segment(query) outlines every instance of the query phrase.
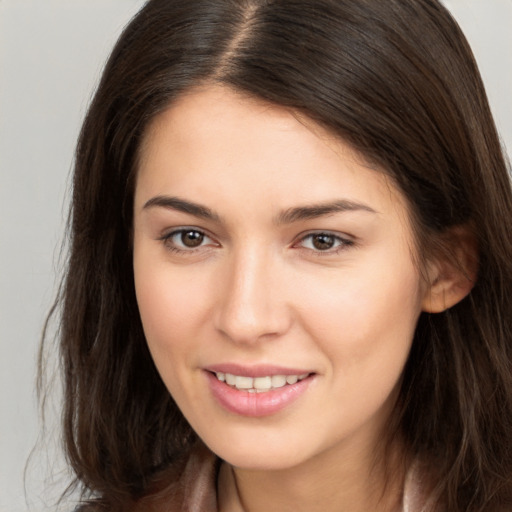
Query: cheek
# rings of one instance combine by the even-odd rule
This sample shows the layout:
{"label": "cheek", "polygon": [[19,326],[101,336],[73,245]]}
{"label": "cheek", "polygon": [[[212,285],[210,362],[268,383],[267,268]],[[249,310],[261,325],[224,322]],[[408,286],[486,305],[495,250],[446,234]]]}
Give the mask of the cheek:
{"label": "cheek", "polygon": [[393,367],[393,371],[400,370],[407,357],[421,309],[421,288],[418,274],[412,263],[408,260],[394,262],[389,258],[387,265],[383,260],[380,264],[366,265],[336,275],[328,276],[323,283],[312,283],[305,279],[301,281],[302,315],[305,326],[316,339],[318,344],[331,355],[331,360],[348,368],[353,367],[370,372],[379,371],[386,366]]}
{"label": "cheek", "polygon": [[200,325],[198,308],[201,308],[201,294],[179,276],[169,275],[169,269],[158,270],[158,267],[149,265],[140,267],[135,266],[135,278],[137,299],[143,327],[149,350],[160,377],[176,402],[182,404],[195,403],[200,397],[195,393],[196,387],[192,384],[189,369],[195,366],[194,356],[199,352],[196,347],[199,339],[198,330]]}
{"label": "cheek", "polygon": [[201,329],[207,317],[206,293],[207,281],[196,275],[192,278],[187,272],[174,268],[166,262],[160,262],[154,259],[144,258],[144,254],[135,254],[134,261],[135,285],[138,305],[147,342],[155,363],[165,380],[165,373],[167,368],[173,366],[179,366],[181,362],[194,352],[189,349],[199,338],[198,333]]}

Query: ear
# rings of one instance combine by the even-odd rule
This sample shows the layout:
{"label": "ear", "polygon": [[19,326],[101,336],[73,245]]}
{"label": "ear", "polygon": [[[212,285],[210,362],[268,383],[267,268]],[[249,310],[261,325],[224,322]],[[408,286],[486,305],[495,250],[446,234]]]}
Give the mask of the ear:
{"label": "ear", "polygon": [[427,263],[427,282],[422,304],[422,310],[429,313],[437,313],[445,311],[459,302],[469,294],[476,281],[478,269],[478,252],[476,239],[468,226],[457,226],[448,230],[442,237],[442,245],[444,249]]}

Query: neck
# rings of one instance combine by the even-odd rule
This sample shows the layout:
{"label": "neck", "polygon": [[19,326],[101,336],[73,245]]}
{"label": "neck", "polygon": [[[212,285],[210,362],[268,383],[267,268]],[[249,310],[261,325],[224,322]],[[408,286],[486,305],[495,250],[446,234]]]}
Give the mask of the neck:
{"label": "neck", "polygon": [[394,447],[378,458],[373,454],[330,452],[320,454],[304,463],[295,467],[279,470],[251,470],[235,468],[224,462],[219,477],[219,503],[221,512],[313,512],[366,512],[370,510],[378,510],[384,512],[393,512],[400,510],[405,472],[403,451]]}

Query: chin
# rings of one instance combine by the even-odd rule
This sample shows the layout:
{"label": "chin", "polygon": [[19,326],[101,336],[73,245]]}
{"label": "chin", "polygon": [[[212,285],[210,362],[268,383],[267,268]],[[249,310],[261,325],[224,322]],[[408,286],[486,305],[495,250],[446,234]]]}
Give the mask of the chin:
{"label": "chin", "polygon": [[223,456],[219,454],[221,458],[232,466],[243,470],[260,471],[274,471],[285,470],[299,465],[303,461],[303,457],[298,458],[297,454],[293,455],[285,452],[280,452],[265,450],[266,451],[246,450],[230,450],[230,453],[227,453]]}
{"label": "chin", "polygon": [[307,457],[308,452],[303,441],[298,443],[286,438],[262,440],[260,436],[244,436],[244,440],[238,439],[234,436],[227,435],[224,439],[220,440],[216,439],[202,439],[215,454],[228,463],[233,466],[241,469],[259,471],[283,470],[294,467],[301,464]]}

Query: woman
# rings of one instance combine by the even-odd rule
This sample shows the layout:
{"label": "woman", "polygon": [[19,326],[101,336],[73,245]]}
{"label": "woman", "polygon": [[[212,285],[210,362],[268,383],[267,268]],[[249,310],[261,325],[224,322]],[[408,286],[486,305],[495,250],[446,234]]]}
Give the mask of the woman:
{"label": "woman", "polygon": [[512,250],[510,231],[512,208],[510,180],[479,74],[466,41],[447,11],[434,0],[359,0],[150,0],[125,30],[111,56],[83,126],[77,150],[71,221],[71,252],[62,297],[61,351],[66,393],[64,424],[68,457],[91,510],[219,510],[223,512],[273,510],[491,511],[511,510],[512,384],[510,361]]}

